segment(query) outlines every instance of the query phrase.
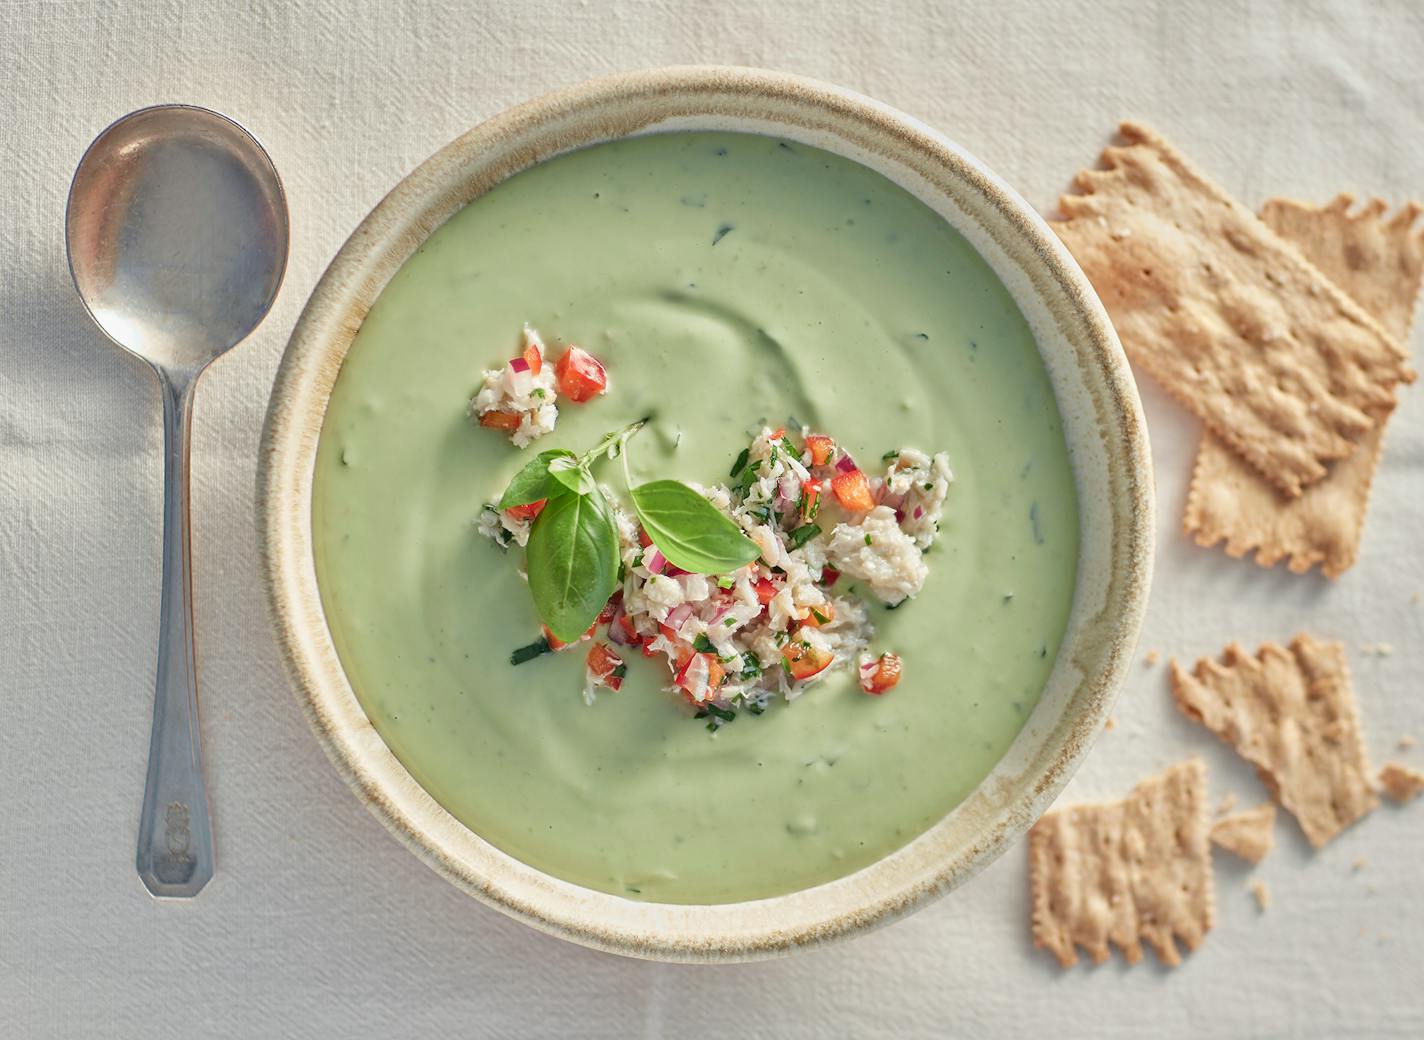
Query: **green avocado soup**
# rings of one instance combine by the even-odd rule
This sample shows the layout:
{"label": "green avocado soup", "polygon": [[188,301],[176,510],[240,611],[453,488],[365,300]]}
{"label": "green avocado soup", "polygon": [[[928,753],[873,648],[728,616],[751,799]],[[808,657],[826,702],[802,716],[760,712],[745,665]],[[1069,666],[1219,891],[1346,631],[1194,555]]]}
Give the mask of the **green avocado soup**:
{"label": "green avocado soup", "polygon": [[[383,290],[352,344],[330,399],[317,454],[312,518],[318,585],[339,658],[372,724],[413,777],[455,817],[507,854],[563,880],[634,899],[704,905],[774,896],[833,880],[872,863],[915,838],[960,803],[994,767],[1035,707],[1067,624],[1077,569],[1078,519],[1075,489],[1055,399],[1031,332],[1010,295],[970,244],[921,202],[874,171],[821,150],[757,135],[682,131],[629,138],[561,156],[517,175],[465,207],[429,238]],[[545,448],[585,449],[606,432],[648,414],[655,418],[631,447],[633,478],[719,482],[755,430],[794,421],[831,435],[862,461],[905,446],[948,452],[955,475],[922,594],[895,610],[873,605],[874,647],[902,655],[903,681],[881,698],[861,693],[853,669],[711,733],[666,686],[667,666],[629,651],[624,688],[584,705],[582,649],[511,666],[509,653],[539,636],[539,619],[520,573],[521,549],[506,554],[476,532],[475,518],[528,459]],[[522,451],[465,413],[484,372],[516,354],[525,321],[541,331],[553,356],[576,342],[606,364],[611,390],[585,405],[561,401],[557,430]],[[603,463],[599,478],[621,492],[614,464]]]}

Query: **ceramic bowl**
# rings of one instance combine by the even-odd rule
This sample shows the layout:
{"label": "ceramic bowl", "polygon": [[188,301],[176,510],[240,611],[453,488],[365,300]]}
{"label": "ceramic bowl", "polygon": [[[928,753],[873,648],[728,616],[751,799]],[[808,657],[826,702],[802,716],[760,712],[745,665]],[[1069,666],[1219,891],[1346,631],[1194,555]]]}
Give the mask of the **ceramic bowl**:
{"label": "ceramic bowl", "polygon": [[[1006,849],[1052,801],[1101,730],[1134,649],[1147,597],[1152,556],[1153,492],[1146,431],[1134,383],[1110,323],[1085,277],[1041,218],[1002,181],[943,135],[886,106],[838,87],[768,71],[714,67],[666,68],[599,79],[528,102],[472,129],[419,166],[370,213],[336,255],[299,318],[275,381],[262,445],[259,493],[267,584],[279,639],[306,713],[332,761],[376,816],[433,869],[476,898],[537,928],[588,946],[639,957],[703,961],[752,959],[837,939],[898,917],[966,881]],[[459,209],[514,174],[560,153],[624,136],[681,129],[708,129],[766,133],[833,151],[880,172],[927,203],[974,245],[1012,293],[1035,335],[1058,401],[1079,493],[1081,539],[1078,577],[1069,624],[1044,695],[1003,760],[969,798],[914,841],[848,877],[778,898],[711,906],[639,903],[556,879],[500,851],[450,815],[411,777],[369,722],[339,661],[323,612],[314,566],[311,521],[314,460],[328,399],[352,340],[383,287],[430,234]]]}

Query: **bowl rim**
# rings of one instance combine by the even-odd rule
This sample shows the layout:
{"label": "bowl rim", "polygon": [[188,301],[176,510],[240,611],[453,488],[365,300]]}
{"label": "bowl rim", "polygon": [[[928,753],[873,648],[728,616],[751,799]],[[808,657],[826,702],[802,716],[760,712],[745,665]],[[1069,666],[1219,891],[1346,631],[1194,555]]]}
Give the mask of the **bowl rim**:
{"label": "bowl rim", "polygon": [[[786,73],[727,66],[671,66],[600,77],[523,103],[473,127],[419,165],[373,208],[332,259],[294,327],[275,379],[259,453],[257,496],[264,578],[279,646],[302,708],[328,757],[377,818],[435,871],[477,899],[535,928],[593,948],[644,958],[685,961],[748,961],[838,939],[893,920],[967,880],[1004,851],[1051,804],[1102,729],[1137,645],[1152,571],[1155,500],[1147,432],[1132,375],[1110,322],[1086,278],[1042,218],[993,173],[941,134],[897,110],[843,88]],[[704,906],[637,902],[559,880],[496,849],[447,813],[405,770],[365,716],[336,655],[317,587],[310,529],[312,471],[326,404],[348,347],[389,278],[444,220],[502,180],[562,152],[630,134],[714,126],[806,140],[873,167],[928,201],[974,243],[1029,318],[1062,411],[1080,499],[1080,567],[1070,619],[1047,690],[1002,761],[964,802],[911,843],[847,877],[771,899]],[[1091,502],[1096,530],[1090,532],[1083,501],[1085,473],[1106,500]],[[1068,346],[1063,358],[1044,353],[1045,335]],[[1010,759],[1023,766],[1013,776],[998,776]],[[1087,550],[1102,573],[1084,574]],[[1073,386],[1072,417],[1060,383]],[[1051,698],[1058,714],[1038,718]]]}

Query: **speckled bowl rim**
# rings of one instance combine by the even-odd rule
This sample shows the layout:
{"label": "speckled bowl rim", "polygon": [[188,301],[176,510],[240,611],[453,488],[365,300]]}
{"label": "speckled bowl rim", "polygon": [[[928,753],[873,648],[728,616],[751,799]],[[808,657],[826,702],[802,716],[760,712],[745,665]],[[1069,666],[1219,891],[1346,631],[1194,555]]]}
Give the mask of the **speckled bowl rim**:
{"label": "speckled bowl rim", "polygon": [[[479,900],[539,929],[587,946],[631,956],[678,961],[747,961],[833,940],[894,919],[959,885],[999,855],[1052,802],[1101,730],[1136,644],[1150,583],[1154,524],[1153,489],[1146,430],[1136,388],[1111,325],[1085,277],[1041,218],[996,176],[936,131],[873,100],[828,84],[765,70],[693,65],[603,77],[520,105],[470,130],[420,165],[371,212],[337,253],[297,323],[276,377],[261,446],[258,493],[266,582],[279,642],[307,716],[332,762],[375,815],[430,867]],[[398,268],[432,232],[465,204],[516,172],[564,151],[638,132],[716,127],[767,133],[828,148],[880,171],[927,202],[972,242],[1008,287],[1035,333],[1057,397],[1080,498],[1079,574],[1068,629],[1043,696],[1005,757],[965,802],[911,843],[848,877],[776,898],[708,906],[643,903],[569,884],[504,854],[454,819],[410,776],[368,721],[341,666],[323,615],[311,547],[311,497],[315,454],[327,402],[346,352],[372,303]]]}

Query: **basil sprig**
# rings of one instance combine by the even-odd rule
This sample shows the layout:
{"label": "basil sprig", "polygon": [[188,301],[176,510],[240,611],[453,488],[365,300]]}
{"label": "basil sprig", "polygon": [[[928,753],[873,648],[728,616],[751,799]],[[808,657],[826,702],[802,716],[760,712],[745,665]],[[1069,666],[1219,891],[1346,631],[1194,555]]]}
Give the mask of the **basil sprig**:
{"label": "basil sprig", "polygon": [[634,487],[627,472],[626,443],[648,420],[643,420],[610,434],[582,456],[560,449],[541,452],[516,474],[497,505],[501,509],[548,500],[533,523],[527,545],[527,580],[537,611],[553,636],[564,642],[575,642],[592,626],[618,583],[621,570],[618,535],[611,505],[591,474],[591,464],[600,454],[623,455],[625,476],[640,523],[652,542],[672,565],[690,572],[718,574],[734,570],[756,559],[760,551],[733,521],[685,484],[666,479]]}

